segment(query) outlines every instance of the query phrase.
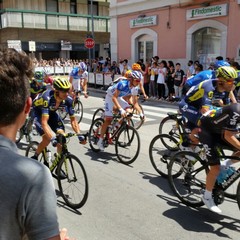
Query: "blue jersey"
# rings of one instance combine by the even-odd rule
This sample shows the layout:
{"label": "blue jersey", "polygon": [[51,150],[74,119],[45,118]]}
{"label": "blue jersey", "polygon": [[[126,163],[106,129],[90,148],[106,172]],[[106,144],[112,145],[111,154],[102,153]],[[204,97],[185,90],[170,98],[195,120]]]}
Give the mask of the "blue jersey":
{"label": "blue jersey", "polygon": [[205,70],[200,72],[194,76],[191,77],[187,79],[186,84],[190,87],[194,86],[200,83],[205,80],[216,79],[215,72],[214,70]]}
{"label": "blue jersey", "polygon": [[74,67],[70,73],[70,77],[73,77],[73,79],[77,79],[78,81],[78,79],[87,78],[88,77],[88,73],[89,72],[85,71],[81,74],[79,76],[79,67],[75,67],[75,69]]}
{"label": "blue jersey", "polygon": [[196,108],[196,109],[200,109],[205,105],[211,106],[212,104],[212,100],[215,99],[221,99],[225,105],[230,103],[229,94],[229,92],[221,92],[217,91],[216,80],[206,80],[195,86],[193,86],[187,93],[187,94],[184,99],[186,103]]}
{"label": "blue jersey", "polygon": [[107,94],[111,95],[111,96],[115,93],[116,89],[120,92],[118,97],[126,96],[131,94],[130,82],[125,78],[124,78],[115,84],[111,86],[107,89]]}
{"label": "blue jersey", "polygon": [[58,108],[66,108],[66,109],[70,116],[73,116],[74,114],[74,109],[73,102],[74,104],[72,97],[68,96],[66,100],[64,100],[60,103],[58,107],[56,105],[56,99],[54,95],[54,90],[46,90],[46,91],[40,94],[34,99],[33,104],[33,108],[36,115],[37,116],[47,115],[51,115],[51,113],[55,113],[56,112]]}

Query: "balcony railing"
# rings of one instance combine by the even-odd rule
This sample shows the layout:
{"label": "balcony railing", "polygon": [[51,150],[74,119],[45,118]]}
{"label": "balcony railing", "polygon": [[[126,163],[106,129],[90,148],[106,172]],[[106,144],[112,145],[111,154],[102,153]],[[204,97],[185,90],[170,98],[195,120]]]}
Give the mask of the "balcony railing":
{"label": "balcony railing", "polygon": [[[27,11],[12,9],[4,9],[0,11],[1,17],[1,28],[6,28],[10,27],[21,28],[45,29],[64,30],[83,31],[87,31],[92,32],[92,19],[91,15],[68,14],[62,13],[47,12],[33,11]],[[93,20],[94,24],[93,24],[95,32],[110,32],[110,17],[106,16],[107,17],[99,16],[93,16]]]}

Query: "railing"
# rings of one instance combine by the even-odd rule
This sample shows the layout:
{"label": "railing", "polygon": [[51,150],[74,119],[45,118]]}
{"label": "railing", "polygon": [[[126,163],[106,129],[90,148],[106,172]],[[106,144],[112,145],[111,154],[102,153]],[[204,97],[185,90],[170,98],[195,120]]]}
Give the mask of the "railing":
{"label": "railing", "polygon": [[[106,89],[112,81],[111,73],[107,73],[105,74],[101,72],[94,73],[90,72],[88,74],[88,83],[92,85],[96,88],[103,87],[101,88]],[[59,66],[55,66],[53,67],[36,67],[34,71],[42,71],[48,74],[54,76],[52,77],[61,75],[68,76],[69,76],[69,74],[73,68],[74,67],[66,66],[65,67]],[[116,79],[122,75],[114,75],[114,79]]]}
{"label": "railing", "polygon": [[[91,21],[92,21],[91,15],[68,14],[62,13],[47,12],[33,11],[27,11],[12,9],[4,9],[0,11],[1,17],[1,28],[13,27],[20,28],[48,29],[61,30],[87,31],[92,32],[91,26],[92,27]],[[93,15],[94,29],[95,32],[110,32],[110,17],[94,16]]]}

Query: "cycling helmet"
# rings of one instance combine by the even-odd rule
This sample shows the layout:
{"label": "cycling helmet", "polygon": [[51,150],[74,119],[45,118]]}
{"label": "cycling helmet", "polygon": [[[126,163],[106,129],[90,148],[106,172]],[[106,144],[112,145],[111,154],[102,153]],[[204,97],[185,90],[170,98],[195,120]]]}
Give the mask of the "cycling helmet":
{"label": "cycling helmet", "polygon": [[131,76],[134,80],[135,78],[139,83],[141,80],[142,76],[141,72],[137,71],[133,71],[131,72]]}
{"label": "cycling helmet", "polygon": [[84,62],[80,62],[79,65],[79,70],[84,71],[88,70],[87,69],[87,67],[85,63]]}
{"label": "cycling helmet", "polygon": [[140,64],[136,63],[135,62],[132,66],[132,70],[135,70],[140,71],[141,69],[141,68]]}
{"label": "cycling helmet", "polygon": [[60,78],[60,77],[56,79],[55,79],[53,83],[54,88],[57,90],[69,90],[71,86],[71,85],[68,79],[64,78]]}
{"label": "cycling helmet", "polygon": [[44,76],[43,72],[39,71],[36,71],[34,74],[34,79],[37,80],[43,80]]}
{"label": "cycling helmet", "polygon": [[124,75],[124,77],[129,78],[133,76],[131,76],[132,70],[127,70]]}
{"label": "cycling helmet", "polygon": [[223,60],[217,60],[214,64],[214,68],[217,69],[220,67],[226,66],[230,66],[231,65],[227,62]]}
{"label": "cycling helmet", "polygon": [[221,77],[227,80],[228,79],[234,79],[238,77],[238,75],[236,71],[233,67],[227,66],[222,66],[224,67],[219,67],[216,71],[216,77]]}

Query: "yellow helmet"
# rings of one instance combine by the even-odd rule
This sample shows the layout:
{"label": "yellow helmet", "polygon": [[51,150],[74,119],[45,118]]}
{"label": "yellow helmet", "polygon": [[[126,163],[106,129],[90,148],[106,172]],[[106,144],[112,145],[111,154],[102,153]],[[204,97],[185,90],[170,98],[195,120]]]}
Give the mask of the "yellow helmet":
{"label": "yellow helmet", "polygon": [[131,77],[132,77],[131,72],[133,71],[131,70],[127,70],[124,75],[124,77],[128,78]]}
{"label": "yellow helmet", "polygon": [[132,65],[132,70],[137,70],[137,71],[141,70],[141,68],[140,64],[136,63],[135,63],[133,64]]}
{"label": "yellow helmet", "polygon": [[68,79],[61,77],[57,77],[59,78],[55,79],[53,85],[56,90],[69,90],[71,86],[71,85]]}
{"label": "yellow helmet", "polygon": [[219,67],[216,71],[216,77],[221,77],[227,80],[228,79],[234,79],[238,77],[238,75],[236,71],[233,67],[227,66],[222,66],[224,67]]}

